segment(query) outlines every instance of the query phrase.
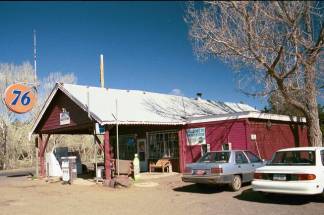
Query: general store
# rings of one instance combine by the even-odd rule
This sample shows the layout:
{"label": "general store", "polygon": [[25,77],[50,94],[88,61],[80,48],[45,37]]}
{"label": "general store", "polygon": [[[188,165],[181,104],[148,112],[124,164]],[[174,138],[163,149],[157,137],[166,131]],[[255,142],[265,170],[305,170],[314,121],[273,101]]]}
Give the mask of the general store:
{"label": "general store", "polygon": [[[85,134],[92,135],[104,152],[105,173],[106,177],[110,178],[110,160],[116,157],[116,136],[118,137],[119,159],[132,160],[136,152],[139,156],[141,172],[148,172],[149,162],[155,162],[162,158],[167,158],[172,162],[172,171],[181,172],[185,171],[185,164],[195,161],[204,153],[211,150],[238,149],[249,149],[264,159],[270,159],[273,152],[281,148],[296,146],[304,146],[308,145],[305,118],[263,113],[246,104],[236,103],[219,102],[203,99],[200,94],[195,98],[133,90],[124,90],[57,83],[52,91],[33,126],[32,133],[38,136],[40,175],[45,176],[44,156],[49,138],[53,134]],[[103,141],[100,141],[99,135],[103,135]]]}

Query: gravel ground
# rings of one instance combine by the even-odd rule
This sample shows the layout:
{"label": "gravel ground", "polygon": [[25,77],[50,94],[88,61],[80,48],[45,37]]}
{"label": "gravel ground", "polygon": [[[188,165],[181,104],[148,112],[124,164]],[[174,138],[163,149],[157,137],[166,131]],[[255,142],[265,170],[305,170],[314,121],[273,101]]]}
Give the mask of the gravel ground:
{"label": "gravel ground", "polygon": [[43,180],[31,180],[26,177],[0,177],[0,215],[36,215],[40,214],[55,215],[73,214],[98,215],[102,214],[106,215],[115,214],[128,215],[140,214],[169,215],[192,214],[197,215],[202,214],[207,215],[211,214],[216,215],[220,214],[239,215],[278,215],[283,214],[298,215],[305,214],[309,215],[313,214],[319,215],[324,214],[324,200],[318,197],[273,195],[265,197],[257,193],[252,191],[250,186],[244,186],[242,190],[238,192],[231,192],[225,187],[205,187],[201,188],[191,184],[181,182],[180,175],[168,176],[170,177],[156,178],[151,180],[139,181],[138,183],[149,182],[159,183],[158,185],[150,187],[133,186],[129,188],[114,189],[105,187],[101,185],[63,185],[59,182],[53,183],[47,183]]}

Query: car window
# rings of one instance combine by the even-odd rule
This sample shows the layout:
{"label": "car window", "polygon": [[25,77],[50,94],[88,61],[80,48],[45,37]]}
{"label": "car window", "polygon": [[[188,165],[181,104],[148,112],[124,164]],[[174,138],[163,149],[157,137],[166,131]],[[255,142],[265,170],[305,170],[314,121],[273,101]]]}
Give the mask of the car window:
{"label": "car window", "polygon": [[202,162],[207,163],[212,162],[227,163],[229,161],[230,153],[231,152],[209,152],[204,155],[204,156],[200,158],[198,162]]}
{"label": "car window", "polygon": [[302,166],[315,165],[315,151],[313,150],[299,150],[297,151],[280,151],[275,153],[273,158],[269,164],[267,165],[293,165]]}
{"label": "car window", "polygon": [[248,163],[248,161],[246,157],[243,152],[236,152],[235,155],[235,161],[237,164],[241,164]]}
{"label": "car window", "polygon": [[249,151],[245,151],[246,156],[247,156],[251,163],[255,163],[262,162],[262,160],[254,154],[253,153]]}
{"label": "car window", "polygon": [[321,153],[321,158],[322,164],[324,167],[324,150],[322,150]]}

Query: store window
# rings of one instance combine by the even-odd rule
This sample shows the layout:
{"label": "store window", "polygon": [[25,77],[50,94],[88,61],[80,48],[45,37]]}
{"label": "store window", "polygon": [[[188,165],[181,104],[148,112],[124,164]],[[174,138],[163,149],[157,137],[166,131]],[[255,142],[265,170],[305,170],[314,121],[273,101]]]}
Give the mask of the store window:
{"label": "store window", "polygon": [[[136,139],[135,135],[119,135],[119,159],[126,160],[133,160],[134,158],[134,154],[137,153],[136,146]],[[113,148],[114,156],[115,159],[116,157],[116,152],[117,154],[116,145],[116,138],[115,136],[111,136],[111,144]]]}
{"label": "store window", "polygon": [[149,154],[149,159],[158,159],[166,157],[169,158],[177,158],[180,156],[179,155],[178,135],[177,131],[170,131],[166,132],[152,132],[148,133],[147,138],[148,138]]}

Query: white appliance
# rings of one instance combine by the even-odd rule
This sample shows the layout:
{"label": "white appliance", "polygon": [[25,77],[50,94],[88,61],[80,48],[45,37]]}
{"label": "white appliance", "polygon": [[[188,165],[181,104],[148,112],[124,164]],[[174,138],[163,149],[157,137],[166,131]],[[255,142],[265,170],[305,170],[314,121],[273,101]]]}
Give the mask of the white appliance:
{"label": "white appliance", "polygon": [[61,177],[63,173],[61,168],[59,162],[53,152],[49,152],[51,153],[46,153],[46,172],[48,177]]}

